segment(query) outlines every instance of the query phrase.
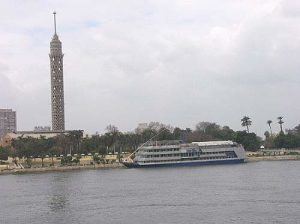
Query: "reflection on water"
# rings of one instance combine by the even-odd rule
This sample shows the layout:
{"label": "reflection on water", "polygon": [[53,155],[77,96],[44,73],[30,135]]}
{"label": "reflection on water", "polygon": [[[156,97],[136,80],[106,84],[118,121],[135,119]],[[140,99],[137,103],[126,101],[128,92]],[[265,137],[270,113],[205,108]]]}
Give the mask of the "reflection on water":
{"label": "reflection on water", "polygon": [[32,224],[49,223],[61,223],[66,224],[73,223],[130,224],[148,224],[219,223],[299,223],[300,217],[300,161],[285,161],[283,162],[263,162],[223,166],[215,166],[162,169],[134,169],[90,170],[71,172],[0,176],[0,224],[9,224],[28,223]]}
{"label": "reflection on water", "polygon": [[60,211],[64,209],[65,209],[66,205],[68,201],[67,197],[64,195],[60,195],[62,194],[57,195],[53,194],[55,195],[52,195],[50,200],[49,202],[49,206],[52,212],[55,212]]}
{"label": "reflection on water", "polygon": [[58,212],[64,210],[66,210],[67,206],[69,206],[69,198],[68,179],[69,181],[68,175],[54,175],[54,176],[51,182],[50,183],[49,202],[49,207],[52,212]]}

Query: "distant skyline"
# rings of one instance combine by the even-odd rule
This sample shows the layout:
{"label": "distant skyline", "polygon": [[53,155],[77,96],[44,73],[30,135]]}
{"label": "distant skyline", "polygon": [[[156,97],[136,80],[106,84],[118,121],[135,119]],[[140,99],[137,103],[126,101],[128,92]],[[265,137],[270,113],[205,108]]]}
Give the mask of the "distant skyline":
{"label": "distant skyline", "polygon": [[141,1],[137,0],[127,1],[34,1],[2,0],[0,10],[0,108],[11,108],[17,112],[18,130],[33,130],[34,126],[51,126],[49,43],[54,32],[52,11],[57,11],[57,31],[63,44],[64,59],[65,113],[66,129],[83,129],[89,133],[103,133],[107,125],[112,124],[116,126],[122,131],[132,131],[141,123],[155,121],[183,128],[194,128],[199,121],[215,122],[222,126],[227,125],[236,130],[244,130],[240,120],[245,114],[253,120],[250,131],[262,136],[265,131],[269,130],[267,120],[271,120],[274,133],[280,130],[276,118],[283,115],[283,129],[292,128],[299,124],[300,68],[299,58],[300,54],[300,2],[296,0],[288,0],[204,1],[193,0],[189,1]]}

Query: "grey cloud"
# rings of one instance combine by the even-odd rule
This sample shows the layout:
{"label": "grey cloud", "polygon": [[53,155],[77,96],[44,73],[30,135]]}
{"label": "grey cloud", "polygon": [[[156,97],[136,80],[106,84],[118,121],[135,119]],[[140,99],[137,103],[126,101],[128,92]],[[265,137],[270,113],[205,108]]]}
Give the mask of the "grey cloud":
{"label": "grey cloud", "polygon": [[1,63],[0,64],[0,93],[1,103],[2,107],[6,107],[10,106],[11,103],[14,99],[15,101],[14,92],[14,88],[11,81],[6,74],[7,74],[8,70],[8,67],[5,65]]}
{"label": "grey cloud", "polygon": [[[133,130],[139,122],[158,121],[184,127],[192,127],[200,120],[214,121],[241,130],[240,119],[243,115],[249,115],[253,120],[253,129],[261,135],[266,128],[265,120],[276,118],[279,114],[285,117],[290,128],[299,124],[298,116],[300,108],[295,104],[300,93],[297,87],[299,83],[299,64],[297,60],[300,52],[298,5],[297,1],[228,1],[221,3],[217,1],[133,1],[129,4],[122,1],[111,1],[104,4],[98,1],[48,1],[44,3],[22,3],[16,10],[9,0],[3,5],[4,11],[0,16],[0,24],[4,29],[0,38],[0,46],[6,46],[0,54],[0,60],[5,61],[10,69],[8,75],[11,85],[6,86],[8,92],[18,88],[18,97],[12,100],[14,104],[18,104],[20,129],[30,129],[35,125],[50,124],[50,77],[48,60],[49,44],[53,31],[51,10],[55,8],[58,13],[58,33],[63,43],[67,129],[84,129],[89,132],[102,131],[108,123],[116,124],[122,130]],[[4,20],[9,17],[10,21]]]}

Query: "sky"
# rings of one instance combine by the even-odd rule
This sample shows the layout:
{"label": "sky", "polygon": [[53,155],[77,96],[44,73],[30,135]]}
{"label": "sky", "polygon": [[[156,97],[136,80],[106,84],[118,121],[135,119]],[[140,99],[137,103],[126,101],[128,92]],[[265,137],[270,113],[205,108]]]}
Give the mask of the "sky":
{"label": "sky", "polygon": [[52,11],[57,11],[57,32],[62,43],[64,58],[65,111],[66,129],[83,129],[86,133],[104,132],[107,125],[111,124],[116,126],[122,131],[132,131],[141,123],[156,121],[182,128],[194,128],[199,121],[216,122],[222,126],[227,125],[236,130],[243,130],[241,119],[245,114],[253,120],[250,130],[261,136],[268,129],[267,120],[273,120],[273,131],[279,131],[277,116],[283,116],[284,128],[292,128],[300,123],[300,62],[300,0],[228,0],[224,1],[212,0],[88,0],[82,1],[72,0],[66,1],[0,0],[0,108],[11,108],[17,111],[17,130],[33,130],[34,126],[51,126],[49,43],[54,33]]}

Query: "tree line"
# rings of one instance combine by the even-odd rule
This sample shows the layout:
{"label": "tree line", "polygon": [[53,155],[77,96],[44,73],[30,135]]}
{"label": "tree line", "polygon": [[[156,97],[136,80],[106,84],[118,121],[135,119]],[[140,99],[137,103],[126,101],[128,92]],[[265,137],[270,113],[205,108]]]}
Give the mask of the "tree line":
{"label": "tree line", "polygon": [[43,160],[45,157],[66,156],[69,154],[95,154],[104,155],[110,153],[132,152],[138,148],[138,146],[145,142],[154,136],[158,135],[152,140],[156,141],[165,140],[179,140],[188,143],[199,141],[231,140],[243,145],[246,150],[253,151],[259,150],[260,146],[264,144],[268,148],[291,148],[300,147],[300,124],[291,130],[287,130],[285,134],[282,129],[283,117],[278,118],[281,129],[280,134],[273,134],[271,127],[272,122],[266,121],[270,131],[266,131],[264,140],[251,131],[250,133],[250,127],[252,123],[251,118],[244,116],[241,120],[241,125],[247,129],[243,131],[235,131],[228,126],[222,126],[213,122],[199,122],[193,130],[189,128],[182,129],[178,127],[173,128],[172,126],[163,124],[158,122],[150,122],[146,128],[141,129],[137,128],[134,132],[120,132],[116,126],[112,125],[107,126],[105,134],[97,134],[90,136],[83,136],[83,131],[79,130],[71,131],[65,134],[61,134],[51,138],[46,138],[42,135],[40,138],[22,137],[22,136],[12,140],[11,146],[4,148],[0,148],[0,160],[3,160],[9,156],[24,158],[39,157]]}
{"label": "tree line", "polygon": [[[265,139],[262,141],[262,145],[267,148],[299,148],[300,146],[300,124],[292,129],[287,129],[284,133],[283,128],[284,121],[283,120],[283,116],[278,116],[277,119],[277,124],[278,122],[280,128],[280,132],[276,134],[277,133],[273,133],[272,129],[272,125],[273,121],[271,120],[267,120],[266,124],[268,125],[269,131],[265,131],[264,135]],[[241,120],[241,124],[242,126],[247,128],[247,132],[249,133],[249,128],[252,124],[251,118],[247,116],[244,116]]]}

